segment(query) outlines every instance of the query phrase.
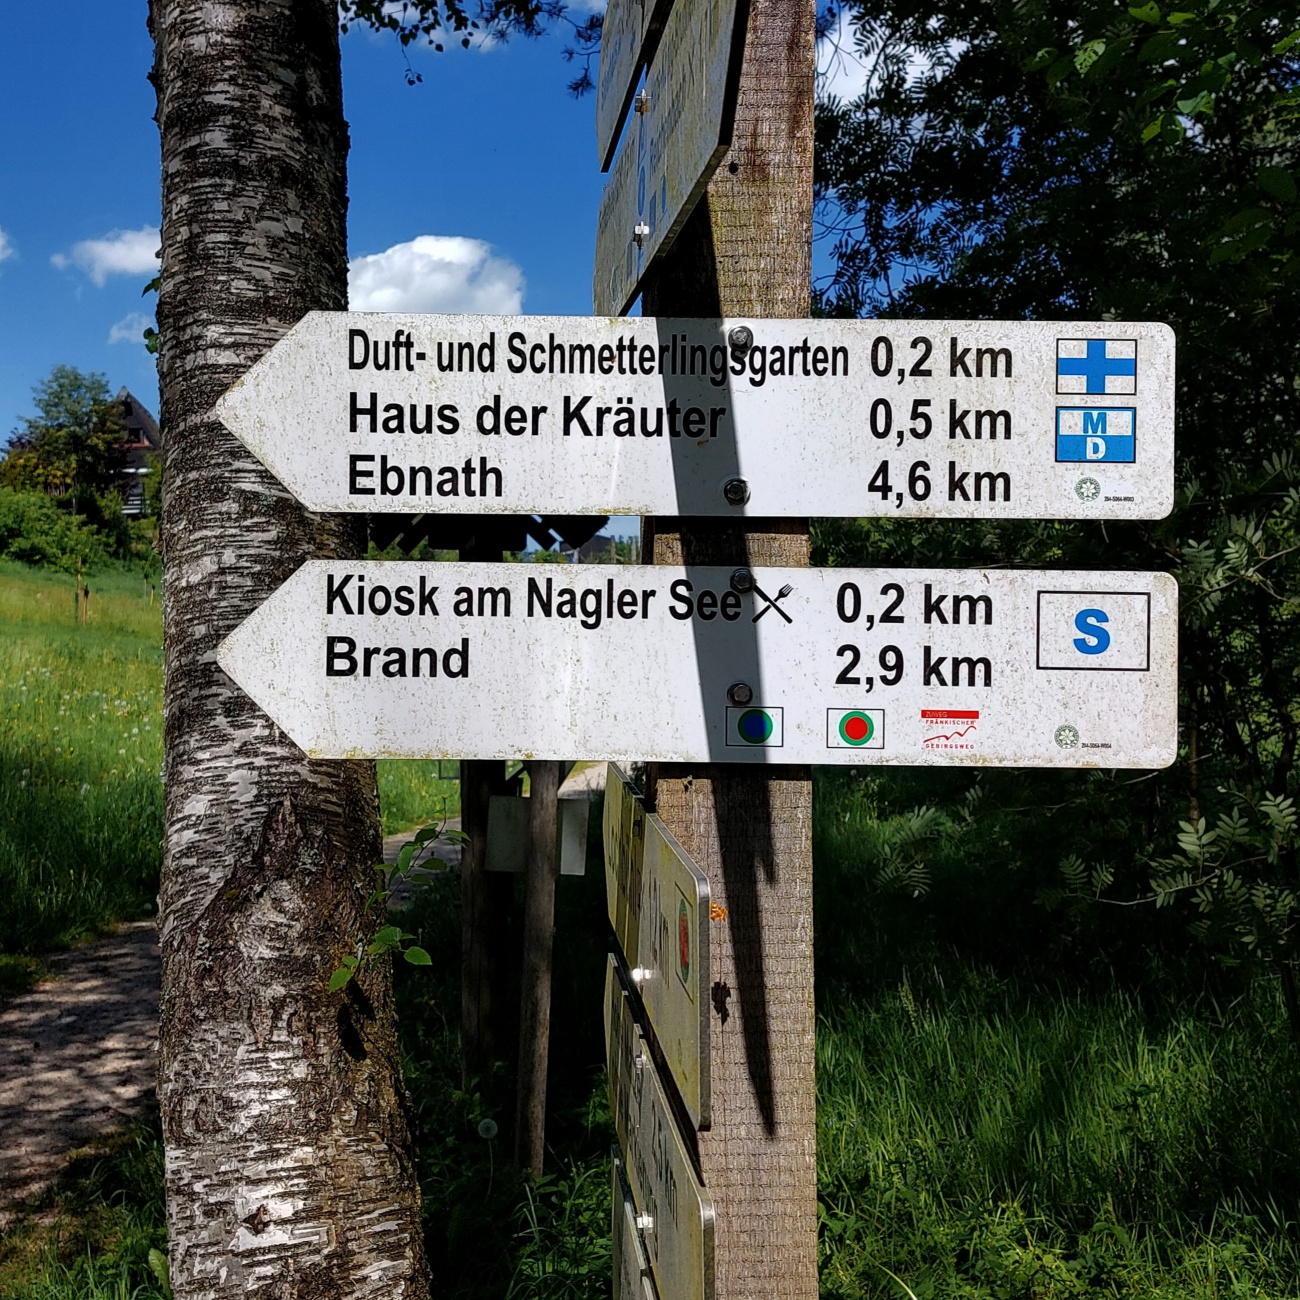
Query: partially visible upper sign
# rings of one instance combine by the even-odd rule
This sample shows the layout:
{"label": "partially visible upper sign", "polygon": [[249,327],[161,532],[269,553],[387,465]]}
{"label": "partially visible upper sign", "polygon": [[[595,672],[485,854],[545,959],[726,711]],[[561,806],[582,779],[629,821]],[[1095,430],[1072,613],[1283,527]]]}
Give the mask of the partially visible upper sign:
{"label": "partially visible upper sign", "polygon": [[1165,324],[826,320],[705,320],[310,313],[219,400],[214,412],[301,502],[316,511],[766,516],[1152,519],[1167,515],[1173,500],[1174,336]]}
{"label": "partially visible upper sign", "polygon": [[596,91],[596,121],[598,153],[602,170],[607,170],[614,153],[620,131],[633,98],[642,61],[648,7],[653,7],[653,0],[609,0],[603,17]]}
{"label": "partially visible upper sign", "polygon": [[628,135],[600,207],[593,292],[596,314],[618,315],[626,311],[636,297],[643,272],[675,238],[729,146],[744,39],[744,24],[737,25],[738,0],[683,0],[671,9],[645,79],[646,103],[638,127]]}
{"label": "partially visible upper sign", "polygon": [[618,973],[617,959],[610,955],[606,987],[606,1045],[611,1109],[636,1207],[640,1212],[644,1245],[660,1294],[673,1300],[714,1300],[714,1202],[700,1181],[678,1129],[649,1049],[638,1027]]}
{"label": "partially visible upper sign", "polygon": [[651,59],[674,0],[609,0],[603,19],[596,93],[597,140],[601,169],[607,171],[613,158],[623,124],[633,100],[640,74],[647,60]]}
{"label": "partially visible upper sign", "polygon": [[648,814],[621,770],[611,763],[606,784],[604,820],[607,896],[611,922],[643,1003],[648,1020],[691,1119],[700,1128],[710,1127],[709,988],[709,881],[656,815]]}

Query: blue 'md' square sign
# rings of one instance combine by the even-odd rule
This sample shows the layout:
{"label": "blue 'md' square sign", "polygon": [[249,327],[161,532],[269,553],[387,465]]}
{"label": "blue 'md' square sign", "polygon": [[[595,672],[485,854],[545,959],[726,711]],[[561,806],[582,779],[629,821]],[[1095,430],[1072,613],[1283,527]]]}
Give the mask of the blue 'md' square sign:
{"label": "blue 'md' square sign", "polygon": [[1056,413],[1056,462],[1133,463],[1135,459],[1136,410],[1130,407],[1058,407]]}

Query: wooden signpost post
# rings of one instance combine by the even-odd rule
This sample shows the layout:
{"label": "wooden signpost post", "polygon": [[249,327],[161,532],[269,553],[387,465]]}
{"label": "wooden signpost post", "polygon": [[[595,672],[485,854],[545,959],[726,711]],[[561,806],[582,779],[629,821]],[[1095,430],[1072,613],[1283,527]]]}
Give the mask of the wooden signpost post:
{"label": "wooden signpost post", "polygon": [[[807,516],[1157,519],[1172,507],[1174,339],[1161,324],[809,321],[814,13],[811,0],[611,0],[606,16],[596,124],[602,165],[617,156],[599,219],[593,319],[310,315],[222,398],[216,413],[300,499],[317,511],[642,513],[646,567],[550,570],[504,564],[306,563],[219,648],[219,663],[307,753],[317,757],[445,757],[530,760],[535,784],[554,785],[560,758],[647,763],[642,789],[611,767],[605,809],[607,894],[614,940],[605,991],[607,1062],[620,1154],[613,1169],[614,1288],[623,1300],[807,1300],[817,1296],[810,765],[875,763],[1162,767],[1176,755],[1176,586],[1168,575],[972,570],[809,570]],[[517,1137],[521,1164],[540,1170],[555,819],[533,806]],[[491,792],[483,782],[471,805],[485,828]],[[466,866],[481,911],[482,862]],[[645,317],[618,320],[640,294]]]}

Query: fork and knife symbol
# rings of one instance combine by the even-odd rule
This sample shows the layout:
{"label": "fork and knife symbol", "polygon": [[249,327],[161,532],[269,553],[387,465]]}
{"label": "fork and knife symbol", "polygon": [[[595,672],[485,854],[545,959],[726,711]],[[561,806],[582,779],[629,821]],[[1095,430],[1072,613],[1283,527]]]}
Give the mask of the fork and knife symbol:
{"label": "fork and knife symbol", "polygon": [[769,610],[773,610],[787,622],[792,624],[792,619],[788,613],[780,607],[779,602],[789,595],[794,588],[789,584],[782,585],[775,598],[770,596],[754,582],[753,591],[756,597],[760,597],[766,604],[754,614],[752,622],[757,623]]}

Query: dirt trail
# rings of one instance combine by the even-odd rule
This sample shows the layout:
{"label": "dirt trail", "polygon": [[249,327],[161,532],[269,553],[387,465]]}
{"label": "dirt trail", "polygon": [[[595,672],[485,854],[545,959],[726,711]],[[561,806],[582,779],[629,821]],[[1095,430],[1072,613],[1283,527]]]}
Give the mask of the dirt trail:
{"label": "dirt trail", "polygon": [[52,978],[0,1005],[0,1225],[7,1205],[38,1193],[56,1177],[70,1153],[101,1134],[122,1126],[155,1087],[160,964],[154,921],[144,920],[123,924],[116,934],[51,958]]}
{"label": "dirt trail", "polygon": [[[50,978],[0,1006],[0,1228],[6,1223],[8,1208],[39,1193],[56,1178],[71,1153],[95,1138],[123,1126],[155,1088],[160,976],[160,961],[154,920],[124,923],[115,934],[51,958]],[[421,879],[460,863],[459,844],[440,838],[426,860],[396,892],[392,903],[406,902]],[[566,782],[565,796],[588,796],[603,785],[604,765]],[[409,832],[384,839],[385,860],[393,863]],[[451,819],[446,829],[459,830],[459,819]]]}

